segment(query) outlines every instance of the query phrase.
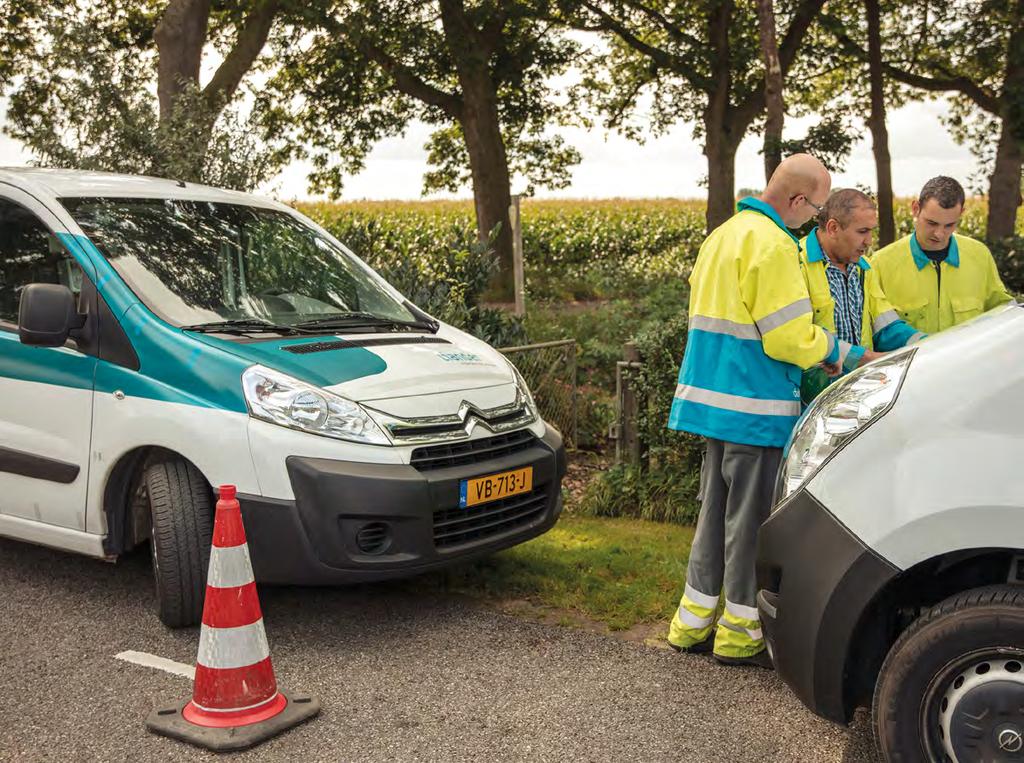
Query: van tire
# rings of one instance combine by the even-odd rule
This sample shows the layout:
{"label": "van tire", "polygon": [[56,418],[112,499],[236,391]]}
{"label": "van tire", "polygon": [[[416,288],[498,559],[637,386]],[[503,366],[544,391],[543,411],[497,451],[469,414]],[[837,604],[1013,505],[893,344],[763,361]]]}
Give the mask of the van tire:
{"label": "van tire", "polygon": [[163,624],[173,628],[193,626],[201,622],[212,536],[212,491],[203,476],[192,464],[181,458],[173,458],[148,465],[143,476],[152,519],[151,545],[158,615]]}
{"label": "van tire", "polygon": [[928,729],[938,730],[936,700],[941,701],[946,690],[961,672],[991,659],[1024,660],[1024,586],[998,585],[970,590],[949,598],[923,613],[899,638],[888,654],[881,669],[874,694],[872,713],[876,741],[887,763],[914,763],[927,760],[948,760],[936,736],[927,742]]}

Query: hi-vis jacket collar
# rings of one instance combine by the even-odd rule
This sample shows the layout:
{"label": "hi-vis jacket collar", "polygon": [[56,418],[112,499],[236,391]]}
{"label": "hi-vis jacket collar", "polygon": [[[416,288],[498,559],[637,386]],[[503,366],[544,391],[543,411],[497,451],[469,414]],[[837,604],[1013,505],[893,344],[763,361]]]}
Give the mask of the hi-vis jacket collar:
{"label": "hi-vis jacket collar", "polygon": [[[825,260],[825,255],[817,236],[818,228],[817,226],[811,230],[806,239],[807,260],[812,263]],[[860,257],[857,263],[860,268],[865,271],[870,270],[870,265],[865,257]]]}
{"label": "hi-vis jacket collar", "polygon": [[768,217],[796,243],[799,251],[800,244],[799,240],[785,225],[775,209],[768,204],[754,197],[748,196],[738,202],[737,207],[737,211],[742,211],[749,209],[763,214]]}
{"label": "hi-vis jacket collar", "polygon": [[[916,239],[916,233],[910,233],[910,246],[914,260],[918,270],[925,268],[931,261],[922,249]],[[945,262],[954,267],[959,267],[960,264],[958,246],[955,235],[950,237],[948,255]]]}

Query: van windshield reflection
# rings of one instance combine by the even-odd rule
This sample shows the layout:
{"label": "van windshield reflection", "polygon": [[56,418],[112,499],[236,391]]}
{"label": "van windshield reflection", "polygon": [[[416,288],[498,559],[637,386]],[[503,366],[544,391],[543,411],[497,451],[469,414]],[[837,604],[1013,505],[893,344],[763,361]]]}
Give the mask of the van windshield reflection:
{"label": "van windshield reflection", "polygon": [[402,299],[360,261],[296,218],[280,210],[235,204],[175,199],[64,198],[61,202],[142,302],[161,318],[178,327],[232,333],[252,331],[278,331],[282,333],[320,333],[329,329],[436,330],[432,322]]}

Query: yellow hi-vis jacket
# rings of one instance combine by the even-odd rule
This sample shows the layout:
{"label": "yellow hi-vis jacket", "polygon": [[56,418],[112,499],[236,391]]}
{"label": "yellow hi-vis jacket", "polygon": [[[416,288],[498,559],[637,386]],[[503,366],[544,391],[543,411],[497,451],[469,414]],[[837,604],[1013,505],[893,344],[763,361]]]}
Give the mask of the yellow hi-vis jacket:
{"label": "yellow hi-vis jacket", "polygon": [[833,363],[850,350],[831,333],[813,324],[811,304],[799,264],[799,244],[769,204],[749,197],[739,203],[739,212],[712,232],[701,247],[690,278],[691,289],[687,340],[668,427],[734,443],[775,447],[783,447],[801,412],[800,387],[802,370],[826,360]]}
{"label": "yellow hi-vis jacket", "polygon": [[[856,368],[866,350],[891,351],[920,340],[926,336],[902,320],[888,301],[867,258],[862,256],[857,263],[863,294],[861,318],[860,345],[853,346],[841,362],[844,374]],[[826,271],[826,255],[820,244],[816,226],[801,242],[801,263],[813,310],[815,324],[836,333],[835,303]],[[802,400],[807,404],[831,382],[823,370],[814,368],[805,372],[802,384]]]}
{"label": "yellow hi-vis jacket", "polygon": [[952,235],[946,260],[937,265],[930,260],[918,244],[915,234],[911,234],[876,252],[871,258],[871,265],[886,296],[903,319],[919,331],[933,333],[952,327],[1012,299],[1001,280],[991,253],[983,243],[959,234]]}

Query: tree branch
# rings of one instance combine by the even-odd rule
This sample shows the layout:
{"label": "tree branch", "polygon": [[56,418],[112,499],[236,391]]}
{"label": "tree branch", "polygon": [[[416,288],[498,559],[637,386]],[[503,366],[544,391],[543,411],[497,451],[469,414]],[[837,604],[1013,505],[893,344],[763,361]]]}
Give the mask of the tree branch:
{"label": "tree branch", "polygon": [[[907,71],[884,61],[881,66],[888,77],[907,85],[931,92],[959,92],[974,102],[977,106],[985,111],[998,116],[1000,112],[1000,99],[967,77],[962,76],[931,77]],[[830,30],[845,51],[863,61],[868,61],[868,53],[842,30],[838,24],[832,24]]]}
{"label": "tree branch", "polygon": [[618,20],[589,0],[583,0],[582,5],[588,9],[601,20],[601,30],[614,32],[628,45],[636,51],[645,55],[659,66],[681,75],[688,79],[696,88],[707,91],[712,86],[713,82],[693,68],[688,61],[679,56],[645,43],[629,30]]}
{"label": "tree branch", "polygon": [[422,80],[413,70],[401,63],[381,48],[376,45],[365,36],[361,35],[356,42],[359,48],[364,55],[382,68],[393,80],[396,88],[404,94],[443,111],[446,115],[454,120],[462,119],[462,100],[457,96],[439,89]]}
{"label": "tree branch", "polygon": [[246,17],[240,30],[235,44],[216,71],[210,81],[203,89],[203,94],[209,104],[225,104],[233,96],[245,75],[251,68],[264,47],[274,20],[280,6],[279,0],[262,0]]}
{"label": "tree branch", "polygon": [[627,6],[643,14],[660,26],[671,37],[676,41],[690,46],[694,48],[698,48],[702,47],[704,43],[696,38],[686,33],[675,24],[669,21],[665,15],[637,0],[624,0]]}

